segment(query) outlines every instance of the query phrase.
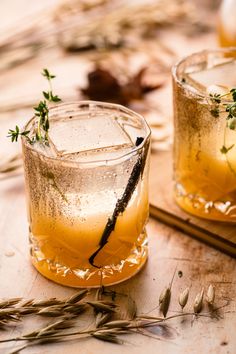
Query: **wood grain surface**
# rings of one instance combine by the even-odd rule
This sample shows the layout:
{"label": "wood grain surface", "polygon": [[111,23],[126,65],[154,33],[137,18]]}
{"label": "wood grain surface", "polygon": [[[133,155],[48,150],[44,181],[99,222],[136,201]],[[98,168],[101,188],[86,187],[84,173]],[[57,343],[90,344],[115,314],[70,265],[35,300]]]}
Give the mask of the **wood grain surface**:
{"label": "wood grain surface", "polygon": [[[173,284],[169,314],[175,314],[179,312],[178,293],[190,285],[190,297],[186,310],[191,312],[193,300],[203,286],[206,290],[210,284],[214,284],[216,291],[216,306],[229,305],[220,309],[222,318],[218,320],[207,317],[200,317],[193,321],[176,318],[169,322],[173,339],[163,337],[159,340],[135,334],[125,337],[125,344],[121,346],[90,339],[65,343],[32,347],[23,352],[31,354],[63,354],[67,352],[71,354],[81,353],[86,354],[151,354],[155,353],[166,354],[234,354],[236,346],[235,330],[236,326],[236,264],[234,259],[188,236],[151,218],[147,226],[149,241],[149,259],[143,270],[133,278],[121,284],[112,287],[112,289],[131,295],[137,303],[139,313],[159,314],[157,307],[160,293],[170,282],[175,268],[184,273],[180,279],[176,274]],[[43,299],[50,297],[63,298],[75,293],[75,290],[58,285],[42,277],[31,265],[28,249],[28,229],[25,203],[24,180],[22,171],[17,177],[0,179],[0,298],[18,297]],[[38,75],[42,68],[47,67],[59,75],[55,82],[59,96],[74,98],[78,97],[74,88],[85,83],[85,77],[82,73],[92,66],[83,55],[66,55],[59,50],[49,51],[24,65],[1,72],[0,83],[0,108],[8,106],[13,102],[37,101],[41,90],[45,88],[43,79]],[[20,151],[20,146],[11,144],[6,138],[6,133],[9,127],[26,122],[31,115],[32,109],[21,109],[16,111],[1,112],[0,117],[0,160]],[[194,37],[184,38],[177,33],[162,33],[164,41],[171,43],[177,57],[190,53],[204,47],[216,46],[216,40],[212,33],[206,35],[202,38]],[[160,195],[160,176],[166,172],[158,161],[158,152],[151,156],[150,200],[157,202]],[[0,338],[12,337],[32,330],[42,325],[42,320],[29,316],[24,324],[11,327],[10,331],[0,331]],[[12,21],[24,14],[24,9],[28,0],[8,1],[3,0],[0,5],[4,17],[10,16],[12,5],[14,15]],[[158,93],[157,100],[171,111],[171,97],[170,84],[164,90]],[[0,345],[0,354],[6,354],[18,345],[10,343]],[[171,192],[171,184],[162,190],[162,197]],[[177,212],[177,207],[168,199],[166,203]],[[229,237],[236,237],[230,226]],[[48,0],[44,0],[39,3],[46,4]],[[205,305],[203,312],[208,311]],[[4,22],[9,24],[10,20]],[[222,227],[225,232],[226,227]]]}

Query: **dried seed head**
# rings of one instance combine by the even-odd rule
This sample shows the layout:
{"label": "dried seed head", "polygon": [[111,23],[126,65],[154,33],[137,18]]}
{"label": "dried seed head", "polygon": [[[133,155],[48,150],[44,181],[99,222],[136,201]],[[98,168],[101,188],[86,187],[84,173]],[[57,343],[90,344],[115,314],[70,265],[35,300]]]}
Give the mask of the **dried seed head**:
{"label": "dried seed head", "polygon": [[26,315],[38,312],[38,308],[34,307],[28,307],[30,308],[24,307],[21,309],[20,310],[20,314],[22,315]]}
{"label": "dried seed head", "polygon": [[9,322],[16,322],[20,321],[19,314],[10,314],[6,313],[3,315],[4,314],[0,315],[0,319],[1,323],[3,323],[7,324]]}
{"label": "dried seed head", "polygon": [[56,329],[62,330],[65,329],[72,328],[74,326],[75,322],[71,317],[69,317],[63,316],[62,319],[57,321],[58,322],[53,323],[53,328]]}
{"label": "dried seed head", "polygon": [[87,296],[88,292],[88,291],[89,290],[85,289],[81,291],[72,296],[67,300],[66,299],[66,303],[73,304],[78,302],[83,299],[83,298]]}
{"label": "dried seed head", "polygon": [[169,307],[171,296],[171,292],[170,287],[166,287],[161,293],[159,299],[159,304],[160,310],[162,313],[164,317],[166,317]]}
{"label": "dried seed head", "polygon": [[41,307],[48,306],[52,306],[57,305],[62,303],[62,301],[55,298],[50,298],[52,299],[44,300],[34,301],[32,305],[32,306]]}
{"label": "dried seed head", "polygon": [[182,308],[183,309],[186,305],[188,300],[189,294],[189,287],[188,287],[181,293],[180,294],[178,300],[180,305]]}
{"label": "dried seed head", "polygon": [[159,304],[160,306],[163,301],[166,295],[166,292],[167,288],[164,288],[159,297]]}
{"label": "dried seed head", "polygon": [[1,320],[5,318],[10,320],[14,320],[17,316],[18,319],[19,315],[19,309],[15,308],[11,309],[5,308],[1,310],[0,311],[0,318]]}
{"label": "dried seed head", "polygon": [[53,330],[58,330],[67,329],[72,327],[75,321],[69,320],[64,317],[65,318],[56,321],[48,325],[40,330],[40,333],[47,332]]}
{"label": "dried seed head", "polygon": [[60,316],[62,315],[62,311],[60,307],[55,305],[56,306],[50,306],[42,309],[36,314],[42,316],[55,317]]}
{"label": "dried seed head", "polygon": [[208,290],[206,296],[206,300],[208,304],[212,306],[214,302],[215,296],[215,289],[212,285],[211,283],[208,288]]}
{"label": "dried seed head", "polygon": [[109,328],[121,328],[128,327],[131,323],[130,321],[126,320],[114,320],[116,321],[112,321],[107,323],[106,324],[105,326]]}
{"label": "dried seed head", "polygon": [[91,335],[96,338],[100,340],[110,342],[110,343],[123,344],[123,341],[118,338],[115,334],[105,334],[97,332],[96,333],[92,333]]}
{"label": "dried seed head", "polygon": [[96,316],[95,323],[96,327],[100,327],[101,326],[111,319],[112,314],[108,312],[109,313],[102,314],[104,313],[99,312],[99,314],[98,312]]}
{"label": "dried seed head", "polygon": [[44,334],[42,333],[46,333],[52,331],[50,330],[55,330],[57,326],[58,323],[61,323],[60,319],[59,321],[57,321],[53,323],[48,325],[40,330],[39,334],[42,335]]}
{"label": "dried seed head", "polygon": [[13,299],[6,300],[2,300],[0,303],[0,308],[4,308],[12,306],[18,303],[23,299],[21,298],[11,298]]}
{"label": "dried seed head", "polygon": [[64,306],[62,310],[63,311],[67,313],[76,314],[76,315],[81,313],[84,312],[85,308],[85,305],[83,304],[70,304],[72,305]]}
{"label": "dried seed head", "polygon": [[115,312],[114,305],[115,304],[110,305],[109,303],[109,305],[104,303],[100,301],[87,301],[87,304],[91,306],[96,310],[101,312],[110,312],[114,313]]}
{"label": "dried seed head", "polygon": [[21,305],[23,307],[28,307],[33,305],[34,301],[35,300],[32,299],[24,301]]}
{"label": "dried seed head", "polygon": [[201,293],[198,293],[194,301],[193,310],[194,308],[194,313],[200,313],[202,309],[203,302],[204,288],[202,288]]}

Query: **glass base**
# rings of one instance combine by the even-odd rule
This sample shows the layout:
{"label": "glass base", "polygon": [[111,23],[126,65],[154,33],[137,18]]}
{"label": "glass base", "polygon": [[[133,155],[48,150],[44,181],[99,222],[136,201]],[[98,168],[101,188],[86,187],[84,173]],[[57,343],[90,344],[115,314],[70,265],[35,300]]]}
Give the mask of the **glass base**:
{"label": "glass base", "polygon": [[174,197],[177,203],[183,210],[198,217],[210,220],[214,220],[223,222],[227,222],[236,223],[236,201],[228,200],[219,200],[211,201],[207,200],[199,195],[187,193],[182,185],[179,183],[175,185]]}
{"label": "glass base", "polygon": [[130,278],[140,271],[147,259],[148,251],[146,230],[139,236],[139,237],[129,256],[118,264],[110,266],[106,266],[101,268],[97,268],[93,267],[84,269],[70,268],[67,266],[46,258],[39,249],[37,242],[34,236],[30,233],[31,253],[31,257],[33,265],[43,276],[57,283],[67,286],[79,288],[90,287],[99,287],[102,285],[107,286],[119,283]]}

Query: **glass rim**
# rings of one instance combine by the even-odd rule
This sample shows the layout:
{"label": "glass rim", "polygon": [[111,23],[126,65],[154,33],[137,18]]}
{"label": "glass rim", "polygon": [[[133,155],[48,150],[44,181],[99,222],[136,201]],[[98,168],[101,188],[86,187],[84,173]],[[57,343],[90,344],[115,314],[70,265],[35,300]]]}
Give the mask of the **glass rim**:
{"label": "glass rim", "polygon": [[[41,151],[37,150],[34,146],[28,143],[27,139],[23,135],[21,138],[22,145],[27,145],[27,148],[31,149],[31,150],[36,152],[40,155],[49,160],[55,162],[61,161],[61,162],[79,166],[81,165],[84,166],[93,164],[98,165],[102,163],[108,164],[109,163],[118,162],[123,159],[138,152],[138,151],[142,150],[145,145],[149,139],[151,135],[151,130],[149,126],[144,117],[140,114],[124,106],[119,104],[100,101],[86,100],[82,100],[80,101],[72,101],[60,103],[50,108],[49,112],[55,111],[60,108],[64,108],[69,107],[73,105],[77,105],[77,109],[78,107],[83,105],[87,105],[88,109],[91,104],[105,109],[108,108],[116,108],[121,111],[139,119],[144,124],[145,130],[145,135],[143,140],[140,145],[136,146],[131,150],[117,157],[113,158],[108,158],[99,160],[77,161],[71,160],[67,158],[56,157],[47,155]],[[30,118],[24,126],[24,130],[27,130],[27,126],[38,117],[34,116]]]}
{"label": "glass rim", "polygon": [[[227,47],[219,48],[205,49],[191,53],[191,54],[186,55],[180,59],[172,66],[171,71],[172,77],[175,81],[178,84],[187,91],[189,92],[194,96],[202,99],[206,98],[210,99],[212,98],[210,95],[199,92],[190,85],[185,85],[185,82],[182,82],[177,73],[178,67],[187,60],[192,57],[203,54],[207,54],[212,53],[212,54],[216,53],[230,53],[235,52],[236,54],[236,46],[232,47]],[[233,101],[229,100],[223,98],[221,102],[231,102]]]}

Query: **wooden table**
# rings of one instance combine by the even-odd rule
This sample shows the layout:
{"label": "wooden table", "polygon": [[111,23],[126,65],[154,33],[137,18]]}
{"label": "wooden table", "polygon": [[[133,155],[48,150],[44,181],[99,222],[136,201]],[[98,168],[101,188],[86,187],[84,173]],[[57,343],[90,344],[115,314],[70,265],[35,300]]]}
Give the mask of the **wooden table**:
{"label": "wooden table", "polygon": [[[171,353],[234,353],[236,344],[235,331],[236,320],[235,313],[236,277],[235,260],[223,254],[196,241],[185,235],[151,219],[147,227],[149,236],[149,259],[147,265],[138,275],[122,284],[111,288],[131,295],[137,303],[140,312],[145,313],[157,306],[160,292],[170,281],[175,268],[183,272],[183,278],[175,277],[172,290],[172,297],[169,314],[175,314],[179,309],[177,300],[179,292],[187,286],[191,286],[189,305],[186,309],[191,311],[191,305],[197,293],[203,287],[207,288],[212,283],[216,289],[216,306],[222,306],[229,300],[230,304],[222,310],[223,318],[218,321],[200,317],[191,326],[190,321],[183,322],[178,318],[171,320],[170,325],[174,330],[174,338],[170,340],[157,340],[137,335],[132,335],[127,338],[127,342],[122,347],[92,339],[66,344],[57,344],[41,347],[34,347],[25,352],[36,354],[41,353],[64,353],[67,349],[71,353],[121,353]],[[55,284],[41,276],[31,265],[28,254],[27,227],[23,175],[4,181],[0,181],[0,228],[1,242],[0,265],[1,297],[16,297],[21,296],[28,299],[32,298],[63,297],[73,294],[75,290]],[[40,321],[32,322],[29,317],[23,331],[31,330],[33,325],[39,325]],[[18,326],[7,334],[13,336],[21,333],[22,327]],[[7,353],[6,348],[13,346],[1,345],[0,353]],[[153,314],[157,315],[159,310],[155,310]]]}
{"label": "wooden table", "polygon": [[[236,342],[235,330],[236,324],[236,271],[235,260],[199,242],[184,234],[151,219],[147,226],[149,238],[149,257],[146,267],[134,278],[111,288],[130,295],[135,299],[140,313],[146,313],[157,306],[160,293],[170,282],[175,268],[184,273],[180,279],[176,274],[172,289],[172,296],[169,314],[175,314],[180,310],[177,299],[179,292],[190,286],[190,298],[186,309],[190,311],[195,296],[203,286],[206,290],[210,284],[214,284],[216,291],[216,306],[223,306],[229,302],[228,306],[221,309],[222,319],[217,321],[208,317],[200,317],[192,322],[176,318],[168,322],[172,329],[173,338],[158,340],[136,334],[125,337],[126,343],[122,346],[106,343],[93,339],[85,340],[63,344],[44,345],[27,349],[26,353],[67,353],[100,354],[121,353],[125,354],[162,353],[170,354],[219,353],[235,354]],[[28,253],[28,229],[26,217],[24,186],[23,175],[0,181],[0,296],[5,297],[46,298],[55,296],[61,298],[73,294],[75,290],[57,285],[41,276],[31,265]],[[5,140],[5,131],[22,117],[22,112],[18,111],[14,117],[9,113],[2,117],[0,124],[1,157],[6,152],[13,152],[15,148]],[[1,87],[13,93],[20,90],[24,72],[18,73],[14,70],[2,76]],[[51,66],[57,73],[61,66],[52,58],[42,58],[27,67],[27,72],[31,74],[33,69],[35,74],[44,66]],[[1,336],[14,336],[40,325],[40,320],[34,321],[29,317],[24,326],[13,327],[11,331],[5,334],[0,332]],[[13,348],[12,344],[0,345],[0,353],[8,353]],[[67,69],[78,60],[72,56],[66,63]],[[188,51],[192,51],[201,46],[194,41]],[[152,186],[155,179],[153,172],[156,169],[151,168],[151,176]],[[36,77],[37,91],[39,93],[41,84]],[[210,37],[205,45],[213,45]],[[158,315],[158,308],[151,314]],[[27,88],[27,78],[25,78],[25,87]],[[206,305],[203,312],[207,311]],[[29,112],[23,112],[29,116]]]}

